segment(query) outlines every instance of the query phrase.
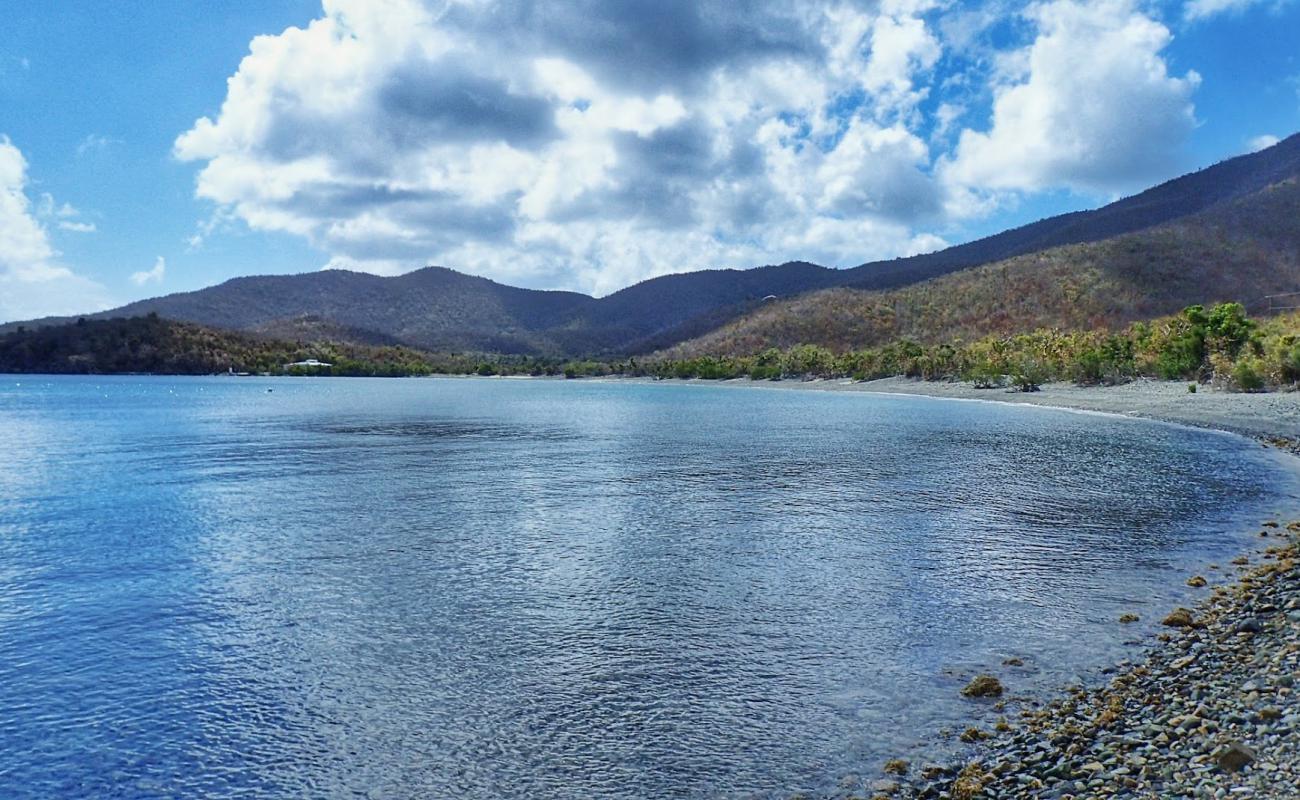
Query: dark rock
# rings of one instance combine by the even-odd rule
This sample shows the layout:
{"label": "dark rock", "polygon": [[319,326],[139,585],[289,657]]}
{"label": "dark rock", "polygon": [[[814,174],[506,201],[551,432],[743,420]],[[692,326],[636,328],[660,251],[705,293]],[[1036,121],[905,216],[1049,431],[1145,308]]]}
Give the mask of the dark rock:
{"label": "dark rock", "polygon": [[1236,773],[1254,761],[1256,757],[1254,751],[1243,744],[1234,741],[1227,744],[1216,753],[1215,758],[1217,764],[1222,771]]}

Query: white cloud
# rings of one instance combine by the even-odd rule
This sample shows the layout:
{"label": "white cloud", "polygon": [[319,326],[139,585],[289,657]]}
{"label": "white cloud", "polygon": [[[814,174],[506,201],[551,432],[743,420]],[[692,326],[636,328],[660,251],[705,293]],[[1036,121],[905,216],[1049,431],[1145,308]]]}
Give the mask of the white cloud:
{"label": "white cloud", "polygon": [[[943,215],[982,215],[996,207],[1006,192],[1067,188],[1108,194],[1170,174],[1192,125],[1196,73],[1171,76],[1162,56],[1171,34],[1132,0],[1064,0],[1032,5],[1025,14],[1032,41],[992,50],[997,11],[968,12],[938,0],[880,0],[876,2],[769,0],[664,0],[653,5],[589,0],[552,4],[512,0],[324,0],[322,16],[306,26],[256,38],[232,77],[219,112],[198,120],[174,142],[176,157],[199,165],[195,194],[214,206],[187,244],[192,249],[230,223],[302,237],[325,253],[328,265],[389,274],[436,263],[527,286],[603,292],[664,272],[804,259],[840,266],[932,248],[950,228]],[[973,130],[992,94],[988,130]]]}
{"label": "white cloud", "polygon": [[59,229],[71,232],[82,233],[92,233],[97,231],[97,227],[94,223],[66,220],[62,220],[57,223]]}
{"label": "white cloud", "polygon": [[[196,195],[253,229],[298,234],[326,252],[330,265],[387,273],[438,263],[519,283],[603,292],[663,272],[814,257],[842,266],[915,248],[921,224],[941,206],[927,145],[907,127],[942,50],[923,17],[934,4],[890,1],[871,12],[837,4],[765,0],[740,8],[729,2],[668,0],[651,9],[588,1],[557,6],[488,0],[427,3],[414,0],[326,0],[323,16],[305,27],[256,38],[233,76],[219,114],[199,120],[175,142],[176,157],[200,163]],[[867,99],[847,118],[837,104],[856,95]],[[809,249],[809,230],[838,231]],[[200,229],[189,246],[197,248],[208,233]]]}
{"label": "white cloud", "polygon": [[1194,72],[1172,77],[1161,54],[1172,38],[1168,29],[1127,0],[1104,0],[1088,3],[1058,0],[1030,7],[1026,16],[1036,24],[1037,38],[1025,49],[1007,54],[1000,65],[1001,79],[995,88],[991,128],[986,132],[963,130],[956,153],[946,167],[946,176],[958,186],[989,190],[1034,190],[1065,188],[1097,193],[1118,193],[1166,176],[1176,168],[1178,149],[1196,124],[1191,97],[1201,78]]}
{"label": "white cloud", "polygon": [[920,8],[900,9],[898,16],[887,14],[877,17],[871,26],[870,41],[870,55],[862,79],[863,88],[876,97],[879,110],[909,111],[928,94],[925,90],[916,88],[916,76],[932,68],[941,55],[942,50],[938,40],[923,19],[912,15],[926,9]]}
{"label": "white cloud", "polygon": [[21,152],[7,137],[0,135],[0,320],[8,321],[60,314],[69,314],[98,310],[108,307],[108,295],[103,286],[72,271],[58,262],[58,254],[51,245],[46,231],[37,216],[47,204],[51,215],[58,217],[67,206],[58,207],[48,195],[41,197],[40,207],[34,208],[27,194],[27,163]]}
{"label": "white cloud", "polygon": [[164,279],[166,267],[164,257],[157,256],[154,267],[146,271],[138,271],[131,274],[129,278],[131,282],[137,286],[143,286],[150,283],[161,283]]}
{"label": "white cloud", "polygon": [[1281,141],[1279,137],[1271,134],[1264,134],[1249,139],[1247,143],[1250,152],[1256,152],[1266,149],[1275,145]]}
{"label": "white cloud", "polygon": [[1277,9],[1285,5],[1291,0],[1188,0],[1184,7],[1184,18],[1190,21],[1202,21],[1223,14],[1239,14],[1252,7],[1262,5],[1269,5]]}

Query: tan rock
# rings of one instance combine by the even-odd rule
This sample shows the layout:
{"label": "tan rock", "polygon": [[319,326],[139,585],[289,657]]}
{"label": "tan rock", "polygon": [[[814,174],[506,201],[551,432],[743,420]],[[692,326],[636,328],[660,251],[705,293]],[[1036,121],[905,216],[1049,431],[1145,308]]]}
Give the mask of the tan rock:
{"label": "tan rock", "polygon": [[985,674],[979,674],[961,691],[963,695],[969,697],[1000,697],[1004,691],[1004,687],[996,677]]}

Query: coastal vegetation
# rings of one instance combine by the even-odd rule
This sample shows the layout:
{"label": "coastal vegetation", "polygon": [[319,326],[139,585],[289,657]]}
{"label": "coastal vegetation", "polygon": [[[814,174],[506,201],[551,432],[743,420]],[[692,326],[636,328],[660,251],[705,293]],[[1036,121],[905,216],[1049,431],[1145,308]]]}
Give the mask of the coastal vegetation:
{"label": "coastal vegetation", "polygon": [[1119,384],[1141,377],[1209,383],[1229,390],[1250,391],[1293,386],[1300,381],[1300,312],[1258,320],[1250,318],[1239,303],[1222,303],[1209,308],[1193,305],[1180,313],[1130,325],[1120,331],[1041,329],[1009,335],[987,335],[967,341],[961,339],[925,344],[902,338],[880,346],[839,352],[820,345],[800,344],[783,349],[771,348],[754,355],[669,358],[648,362],[638,371],[660,377],[719,379],[850,378],[861,380],[900,376],[929,380],[968,381],[981,388],[1007,386],[1029,391],[1048,381],[1071,381],[1082,385]]}
{"label": "coastal vegetation", "polygon": [[[569,378],[613,376],[721,380],[743,378],[756,380],[909,377],[934,381],[967,381],[980,388],[1008,387],[1030,392],[1046,382],[1071,381],[1081,385],[1115,385],[1141,377],[1188,381],[1190,390],[1201,384],[1245,392],[1292,387],[1300,382],[1300,312],[1254,320],[1239,303],[1221,303],[1208,308],[1195,304],[1176,314],[1130,325],[1118,331],[1041,328],[1029,332],[925,343],[903,338],[874,347],[838,351],[816,344],[803,344],[746,355],[659,356],[612,360],[581,360],[468,353],[431,353],[401,346],[373,346],[334,341],[288,341],[219,330],[147,316],[124,319],[82,320],[67,325],[15,330],[0,337],[0,371],[16,373],[136,373],[207,374],[231,372],[349,376],[413,376],[434,374],[563,376]],[[310,358],[327,366],[299,366]]]}

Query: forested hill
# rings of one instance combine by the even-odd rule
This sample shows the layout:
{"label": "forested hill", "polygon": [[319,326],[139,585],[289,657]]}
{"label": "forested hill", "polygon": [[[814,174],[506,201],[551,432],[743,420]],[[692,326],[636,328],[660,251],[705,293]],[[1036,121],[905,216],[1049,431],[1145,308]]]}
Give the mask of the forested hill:
{"label": "forested hill", "polygon": [[[599,299],[576,293],[520,289],[435,266],[392,278],[340,271],[240,278],[206,289],[147,300],[91,316],[105,318],[149,314],[219,328],[284,338],[332,338],[373,345],[401,344],[436,351],[469,351],[560,356],[647,353],[706,335],[752,313],[766,315],[763,298],[774,295],[783,300],[834,287],[862,289],[897,288],[975,266],[1048,251],[1059,276],[1068,277],[1070,252],[1096,256],[1111,252],[1106,240],[1159,226],[1190,242],[1187,246],[1156,238],[1127,239],[1123,247],[1161,245],[1150,257],[1200,263],[1225,257],[1211,239],[1189,231],[1222,207],[1239,203],[1269,187],[1300,176],[1300,138],[1297,134],[1266,150],[1226,161],[1096,210],[1063,215],[932,254],[835,270],[800,262],[742,270],[708,270],[657,277]],[[1230,276],[1197,267],[1179,280],[1205,280],[1197,296],[1217,296]],[[1233,248],[1253,252],[1265,245],[1234,234]],[[1101,249],[1075,251],[1062,245],[1097,243]],[[30,327],[67,322],[67,318],[23,323]],[[1283,239],[1295,237],[1295,218]],[[1210,248],[1203,255],[1187,248]]]}
{"label": "forested hill", "polygon": [[[297,372],[374,376],[428,374],[433,371],[468,371],[473,368],[447,369],[427,354],[402,347],[380,347],[331,342],[290,342],[207,328],[193,324],[177,322],[151,315],[146,317],[84,320],[34,329],[18,328],[0,335],[0,373],[89,374],[145,373],[195,375],[234,372],[283,374]],[[330,369],[296,369],[286,365],[310,359],[329,363]]]}

